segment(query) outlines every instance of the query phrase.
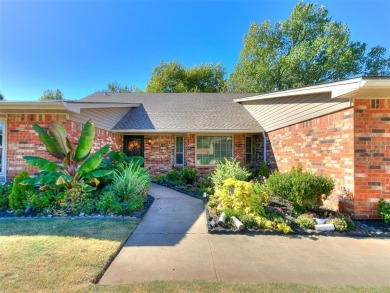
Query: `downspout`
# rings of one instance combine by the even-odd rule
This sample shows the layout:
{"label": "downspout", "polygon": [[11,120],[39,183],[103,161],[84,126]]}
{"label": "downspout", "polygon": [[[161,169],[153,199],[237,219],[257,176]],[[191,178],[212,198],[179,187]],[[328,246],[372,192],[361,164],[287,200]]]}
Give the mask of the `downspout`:
{"label": "downspout", "polygon": [[266,135],[264,129],[262,133],[263,135],[263,160],[266,164],[267,162],[267,158],[266,154],[267,148],[266,143],[267,145],[267,140]]}

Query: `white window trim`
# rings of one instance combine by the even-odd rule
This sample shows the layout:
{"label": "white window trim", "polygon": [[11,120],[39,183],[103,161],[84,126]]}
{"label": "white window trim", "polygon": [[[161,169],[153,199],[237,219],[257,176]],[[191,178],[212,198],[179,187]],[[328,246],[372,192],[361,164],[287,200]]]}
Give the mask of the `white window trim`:
{"label": "white window trim", "polygon": [[[184,166],[185,158],[184,153],[184,149],[185,145],[184,136],[175,136],[175,140],[174,149],[175,149],[174,154],[174,166]],[[177,147],[176,149],[177,143],[177,138],[180,137],[183,139],[182,148],[183,146],[183,152],[181,152],[177,153]],[[178,164],[176,161],[176,158],[177,154],[182,154],[183,158],[183,162],[182,164]]]}
{"label": "white window trim", "polygon": [[230,158],[235,158],[234,153],[235,146],[234,143],[234,134],[229,135],[227,134],[220,134],[216,133],[218,134],[203,134],[195,135],[195,157],[194,159],[196,168],[197,167],[215,167],[216,165],[217,164],[209,165],[203,165],[197,164],[197,150],[198,152],[197,144],[197,140],[198,136],[202,136],[223,137],[231,137],[232,139],[232,157]]}
{"label": "white window trim", "polygon": [[0,177],[4,177],[4,178],[6,182],[7,158],[6,160],[7,154],[7,119],[6,117],[4,118],[0,118],[0,122],[4,123],[3,124],[3,135],[2,137],[3,141],[2,156],[1,161],[2,167],[3,167],[1,172],[0,173]]}

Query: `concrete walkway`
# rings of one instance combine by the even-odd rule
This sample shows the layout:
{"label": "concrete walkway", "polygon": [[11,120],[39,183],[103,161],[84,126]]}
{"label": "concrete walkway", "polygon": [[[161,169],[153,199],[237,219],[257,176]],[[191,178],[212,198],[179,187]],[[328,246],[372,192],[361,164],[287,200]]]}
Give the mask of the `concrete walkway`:
{"label": "concrete walkway", "polygon": [[329,237],[266,236],[226,235],[213,235],[207,234],[205,214],[202,201],[158,185],[152,184],[150,192],[155,198],[153,205],[102,278],[100,284],[113,284],[155,280],[218,280],[244,282],[284,282],[315,284],[390,285],[390,241],[385,239]]}

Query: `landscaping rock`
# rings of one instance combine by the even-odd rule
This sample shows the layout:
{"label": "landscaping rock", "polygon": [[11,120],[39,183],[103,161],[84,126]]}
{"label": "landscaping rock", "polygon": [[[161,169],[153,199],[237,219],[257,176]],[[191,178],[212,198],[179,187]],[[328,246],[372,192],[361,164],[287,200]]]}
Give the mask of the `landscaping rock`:
{"label": "landscaping rock", "polygon": [[34,213],[35,209],[34,206],[30,205],[28,205],[24,211],[24,214],[29,215],[33,213]]}

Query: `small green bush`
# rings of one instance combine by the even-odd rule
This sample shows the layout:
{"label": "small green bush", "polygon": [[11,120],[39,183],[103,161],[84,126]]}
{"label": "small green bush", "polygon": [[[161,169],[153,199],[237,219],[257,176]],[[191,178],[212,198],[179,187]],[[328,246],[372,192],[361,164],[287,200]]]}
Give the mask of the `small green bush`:
{"label": "small green bush", "polygon": [[9,194],[10,194],[12,189],[12,185],[7,183],[0,185],[0,210],[7,209],[9,206]]}
{"label": "small green bush", "polygon": [[390,223],[390,202],[386,202],[385,199],[381,198],[379,199],[378,212],[380,216],[381,216],[385,223]]}
{"label": "small green bush", "polygon": [[260,182],[264,182],[270,175],[270,170],[268,168],[266,163],[265,162],[261,162],[259,165],[258,177],[258,181]]}
{"label": "small green bush", "polygon": [[135,164],[130,163],[123,171],[115,173],[115,178],[112,189],[119,197],[122,202],[130,200],[134,197],[139,196],[147,197],[147,191],[149,187],[151,182],[150,177],[145,168]]}
{"label": "small green bush", "polygon": [[311,214],[303,214],[299,216],[298,216],[296,220],[294,221],[303,229],[314,229],[315,224],[316,224],[315,220]]}
{"label": "small green bush", "polygon": [[145,199],[144,198],[140,196],[137,196],[133,198],[132,197],[131,201],[125,202],[125,205],[127,205],[126,210],[127,213],[131,213],[134,211],[143,209],[145,201]]}
{"label": "small green bush", "polygon": [[251,175],[245,167],[241,167],[239,163],[236,159],[229,159],[225,158],[223,162],[218,162],[214,171],[211,175],[211,179],[215,188],[222,185],[225,180],[230,178],[236,180],[244,181],[248,180],[249,176]]}
{"label": "small green bush", "polygon": [[56,199],[62,211],[73,214],[78,214],[82,212],[85,213],[90,210],[87,206],[91,204],[91,194],[83,189],[81,186],[78,186],[70,189],[66,189],[58,194],[56,197]]}
{"label": "small green bush", "polygon": [[197,174],[197,169],[193,168],[184,168],[180,170],[179,175],[183,181],[184,183],[189,184],[193,184]]}
{"label": "small green bush", "polygon": [[121,215],[123,212],[123,206],[120,201],[120,200],[115,194],[113,191],[111,191],[103,194],[103,195],[97,203],[96,206],[99,212],[105,214],[116,214]]}
{"label": "small green bush", "polygon": [[293,204],[294,210],[298,213],[306,212],[311,209],[317,209],[322,203],[322,196],[329,196],[335,185],[333,180],[321,175],[316,175],[309,172],[304,172],[299,169],[294,169],[290,172],[283,173],[279,172],[275,172],[271,174],[267,181],[267,187],[271,193],[271,195],[279,196],[284,199],[288,200]]}
{"label": "small green bush", "polygon": [[170,182],[174,181],[178,181],[180,180],[181,182],[182,178],[180,172],[175,170],[176,169],[170,169],[167,174],[167,177]]}
{"label": "small green bush", "polygon": [[15,176],[13,183],[11,192],[9,196],[9,203],[10,207],[14,210],[17,210],[24,209],[25,205],[25,202],[29,193],[34,193],[35,191],[34,186],[30,185],[21,185],[20,183],[24,180],[29,178],[29,175],[27,171],[23,171],[21,172]]}
{"label": "small green bush", "polygon": [[167,177],[161,174],[158,174],[154,176],[155,183],[156,182],[160,184],[163,183],[166,178]]}
{"label": "small green bush", "polygon": [[345,219],[340,217],[336,217],[334,218],[328,219],[326,223],[329,224],[333,224],[335,228],[336,231],[342,231],[340,232],[347,231],[348,229],[348,225]]}
{"label": "small green bush", "polygon": [[36,211],[41,211],[46,208],[50,206],[55,199],[55,196],[52,190],[45,190],[47,191],[42,191],[38,193],[34,192],[28,192],[27,194],[27,198],[25,203],[25,207],[29,205],[34,207]]}

